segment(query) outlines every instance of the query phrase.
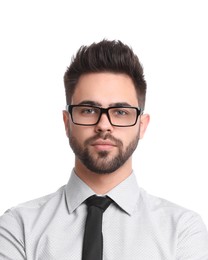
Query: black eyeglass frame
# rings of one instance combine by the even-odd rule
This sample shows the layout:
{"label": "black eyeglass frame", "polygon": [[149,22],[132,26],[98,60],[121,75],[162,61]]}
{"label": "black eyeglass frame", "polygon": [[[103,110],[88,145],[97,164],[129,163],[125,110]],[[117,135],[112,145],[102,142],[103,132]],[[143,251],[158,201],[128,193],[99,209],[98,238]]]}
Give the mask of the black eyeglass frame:
{"label": "black eyeglass frame", "polygon": [[[93,126],[98,124],[102,115],[102,114],[106,114],[109,121],[112,126],[119,127],[130,127],[136,125],[137,121],[138,121],[138,117],[143,114],[143,113],[142,109],[138,107],[126,106],[112,106],[107,108],[103,108],[98,106],[88,105],[66,105],[66,110],[71,116],[72,122],[77,125],[86,126]],[[137,114],[136,113],[136,118],[134,123],[130,125],[117,125],[112,123],[111,120],[110,116],[108,111],[111,109],[115,109],[113,108],[132,108],[136,110]],[[72,111],[74,107],[84,107],[95,108],[100,110],[100,114],[96,123],[92,124],[83,124],[74,122],[73,115]]]}

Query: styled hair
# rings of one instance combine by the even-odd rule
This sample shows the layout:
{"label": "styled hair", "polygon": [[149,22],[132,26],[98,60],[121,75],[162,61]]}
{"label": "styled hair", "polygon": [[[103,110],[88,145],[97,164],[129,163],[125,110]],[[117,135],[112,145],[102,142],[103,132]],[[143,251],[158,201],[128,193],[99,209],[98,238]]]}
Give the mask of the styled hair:
{"label": "styled hair", "polygon": [[64,80],[66,99],[67,104],[70,104],[74,92],[79,79],[81,75],[89,73],[109,72],[116,73],[123,73],[128,75],[132,80],[134,84],[136,90],[140,108],[144,109],[145,104],[146,88],[146,83],[143,72],[143,68],[138,58],[130,47],[124,44],[120,41],[109,41],[105,39],[97,43],[94,43],[88,46],[81,46],[76,55],[72,57],[71,64],[67,69],[64,75]]}

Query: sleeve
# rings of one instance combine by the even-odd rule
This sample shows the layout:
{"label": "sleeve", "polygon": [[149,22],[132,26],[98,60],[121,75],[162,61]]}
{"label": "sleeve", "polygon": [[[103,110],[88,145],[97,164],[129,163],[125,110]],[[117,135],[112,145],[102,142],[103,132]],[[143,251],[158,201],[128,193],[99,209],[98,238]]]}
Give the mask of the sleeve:
{"label": "sleeve", "polygon": [[208,260],[208,233],[206,228],[200,216],[197,214],[193,212],[188,212],[182,216],[180,220],[178,234],[177,256],[176,259],[179,260]]}
{"label": "sleeve", "polygon": [[0,260],[26,260],[25,252],[24,247],[24,243],[23,228],[21,227],[21,223],[19,222],[18,221],[12,213],[11,211],[7,211],[4,215],[0,217]]}

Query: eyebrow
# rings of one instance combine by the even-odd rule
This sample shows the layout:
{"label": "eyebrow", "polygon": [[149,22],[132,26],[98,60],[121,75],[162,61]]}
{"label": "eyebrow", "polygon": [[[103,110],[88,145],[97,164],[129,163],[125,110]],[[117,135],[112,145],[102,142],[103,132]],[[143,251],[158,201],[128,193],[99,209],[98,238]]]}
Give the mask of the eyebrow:
{"label": "eyebrow", "polygon": [[84,105],[97,106],[101,106],[101,104],[97,102],[89,100],[85,100],[81,102],[77,105]]}
{"label": "eyebrow", "polygon": [[[95,106],[102,107],[102,104],[101,103],[89,100],[85,100],[81,102],[77,105],[86,105]],[[130,107],[133,105],[128,104],[130,103],[124,102],[115,102],[117,103],[112,103],[108,106],[111,107]]]}

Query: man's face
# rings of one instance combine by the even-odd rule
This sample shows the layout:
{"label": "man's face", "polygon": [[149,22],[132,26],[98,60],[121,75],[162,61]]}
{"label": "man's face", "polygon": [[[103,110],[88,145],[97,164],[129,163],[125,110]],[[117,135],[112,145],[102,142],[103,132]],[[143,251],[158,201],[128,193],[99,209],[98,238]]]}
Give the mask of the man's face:
{"label": "man's face", "polygon": [[[142,115],[138,120],[136,125],[129,127],[116,127],[111,125],[106,114],[102,115],[97,125],[91,126],[82,126],[73,124],[70,115],[64,110],[64,119],[66,131],[72,149],[76,157],[76,162],[82,164],[92,172],[102,174],[115,172],[119,168],[126,163],[130,163],[131,156],[137,146],[139,139],[143,137],[144,132],[148,123],[148,116]],[[109,73],[93,73],[82,75],[79,80],[71,102],[72,105],[93,105],[106,108],[120,104],[123,104],[134,107],[139,107],[136,91],[133,83],[130,77],[124,74],[119,74]]]}

